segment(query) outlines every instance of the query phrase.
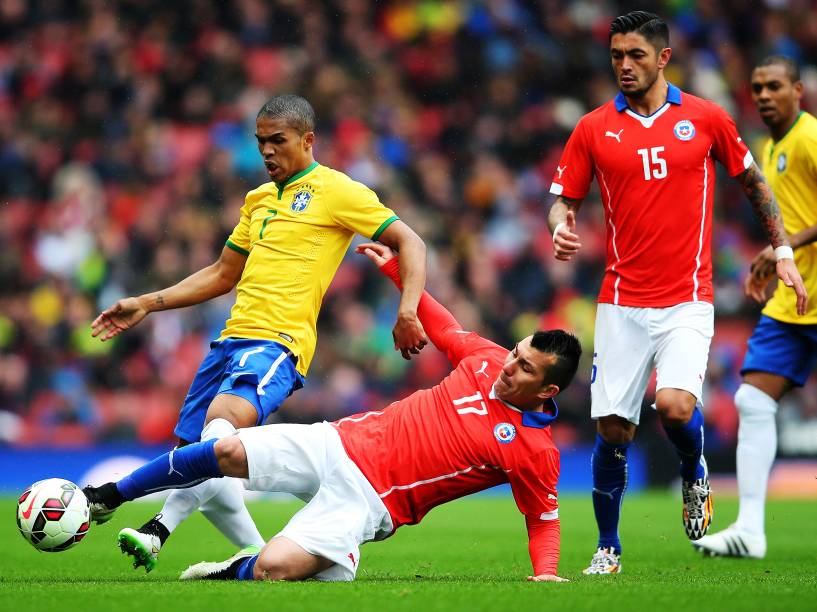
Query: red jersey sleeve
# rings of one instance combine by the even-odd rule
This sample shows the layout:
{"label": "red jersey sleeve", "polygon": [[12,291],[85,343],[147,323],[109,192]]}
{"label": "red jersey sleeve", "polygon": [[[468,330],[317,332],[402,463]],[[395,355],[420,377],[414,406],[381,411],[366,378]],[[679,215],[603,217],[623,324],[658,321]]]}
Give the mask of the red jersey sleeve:
{"label": "red jersey sleeve", "polygon": [[525,515],[529,538],[529,551],[535,575],[556,574],[558,566],[560,541],[557,492],[556,485],[559,475],[559,452],[554,448],[536,455],[523,465],[515,467],[507,474],[516,503],[520,511]]}
{"label": "red jersey sleeve", "polygon": [[560,552],[560,520],[556,519],[544,522],[538,521],[526,516],[526,523],[529,540],[529,554],[531,559],[534,575],[557,575]]}
{"label": "red jersey sleeve", "polygon": [[[418,305],[418,316],[429,338],[438,350],[446,354],[451,364],[456,367],[463,358],[486,350],[493,350],[501,347],[496,344],[484,338],[473,332],[464,331],[461,326],[451,313],[424,290]],[[399,274],[399,263],[397,258],[393,258],[384,264],[380,269],[382,273],[390,278],[398,288],[402,289]]]}
{"label": "red jersey sleeve", "polygon": [[567,142],[556,170],[550,189],[550,193],[559,196],[576,199],[581,199],[586,196],[593,178],[594,166],[587,129],[586,120],[582,119],[577,125]]}
{"label": "red jersey sleeve", "polygon": [[730,115],[722,108],[715,103],[711,103],[710,115],[713,138],[713,156],[723,164],[730,176],[737,176],[750,167],[754,160],[748,147],[739,135],[735,123]]}

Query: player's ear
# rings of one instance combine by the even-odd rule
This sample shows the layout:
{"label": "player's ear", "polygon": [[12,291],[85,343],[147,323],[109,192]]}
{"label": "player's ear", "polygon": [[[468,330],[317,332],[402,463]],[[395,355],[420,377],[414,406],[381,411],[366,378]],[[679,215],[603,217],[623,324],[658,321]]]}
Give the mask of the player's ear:
{"label": "player's ear", "polygon": [[662,69],[669,63],[672,53],[672,49],[668,47],[661,49],[658,55],[658,68]]}
{"label": "player's ear", "polygon": [[558,385],[550,383],[543,386],[537,396],[543,401],[547,399],[551,398],[557,395],[561,391]]}
{"label": "player's ear", "polygon": [[803,81],[797,81],[793,83],[794,94],[795,92],[795,97],[798,101],[802,99],[804,88]]}
{"label": "player's ear", "polygon": [[305,151],[307,151],[311,149],[314,143],[315,136],[313,131],[307,131],[302,137],[302,145]]}

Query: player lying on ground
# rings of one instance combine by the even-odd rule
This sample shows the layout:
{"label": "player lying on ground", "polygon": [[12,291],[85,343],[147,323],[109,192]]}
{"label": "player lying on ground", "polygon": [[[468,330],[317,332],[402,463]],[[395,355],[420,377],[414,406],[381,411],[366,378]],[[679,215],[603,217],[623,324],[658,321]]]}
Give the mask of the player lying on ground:
{"label": "player lying on ground", "polygon": [[620,91],[617,97],[581,118],[563,151],[550,191],[557,196],[549,215],[556,259],[568,261],[582,249],[574,220],[594,177],[599,184],[607,231],[607,265],[598,301],[594,341],[594,364],[591,388],[591,417],[597,421],[597,440],[592,454],[593,504],[600,538],[586,574],[612,574],[621,571],[622,546],[617,528],[627,481],[627,453],[640,420],[641,404],[653,369],[657,376],[655,408],[669,440],[679,457],[684,526],[688,539],[695,540],[706,534],[712,520],[712,501],[704,451],[702,391],[714,321],[711,244],[715,159],[740,181],[775,251],[776,273],[791,292],[798,314],[804,314],[808,300],[774,196],[727,113],[715,104],[685,93],[666,81],[664,70],[672,55],[667,24],[653,13],[634,11],[612,21],[609,34],[610,58]]}
{"label": "player lying on ground", "polygon": [[[396,348],[408,359],[428,342],[415,313],[425,280],[425,246],[421,239],[379,200],[374,192],[343,174],[314,161],[315,113],[308,101],[298,96],[284,95],[270,98],[256,115],[255,138],[270,180],[247,194],[239,219],[217,262],[160,291],[120,300],[92,322],[93,335],[107,340],[140,323],[150,312],[194,305],[236,289],[236,300],[224,330],[202,363],[187,394],[175,430],[180,445],[232,435],[237,428],[261,425],[291,393],[303,386],[317,341],[316,323],[322,299],[355,233],[399,249],[404,285],[393,333]],[[149,571],[156,565],[160,548],[178,525],[197,508],[238,547],[262,546],[264,542],[244,505],[241,484],[230,478],[171,492],[160,513],[138,529],[125,528],[119,534],[119,546]],[[96,522],[108,520],[111,515],[96,513]]]}
{"label": "player lying on ground", "polygon": [[[435,346],[447,355],[455,369],[436,386],[415,393],[381,410],[310,425],[280,424],[240,430],[236,435],[184,446],[155,460],[117,482],[86,490],[96,503],[112,508],[157,490],[189,486],[207,479],[228,476],[249,479],[250,489],[289,492],[309,502],[258,554],[243,551],[223,562],[195,564],[182,574],[182,579],[247,579],[298,580],[313,577],[323,580],[353,580],[359,565],[361,543],[387,538],[399,526],[418,523],[434,506],[504,483],[510,483],[517,506],[526,518],[533,571],[530,581],[564,581],[557,576],[560,538],[556,484],[559,472],[559,454],[548,427],[558,414],[553,397],[569,385],[577,369],[581,348],[575,336],[560,330],[534,333],[509,351],[472,332],[463,331],[453,315],[426,293],[422,294],[417,315]],[[357,247],[399,286],[399,263],[386,246],[369,244]]]}

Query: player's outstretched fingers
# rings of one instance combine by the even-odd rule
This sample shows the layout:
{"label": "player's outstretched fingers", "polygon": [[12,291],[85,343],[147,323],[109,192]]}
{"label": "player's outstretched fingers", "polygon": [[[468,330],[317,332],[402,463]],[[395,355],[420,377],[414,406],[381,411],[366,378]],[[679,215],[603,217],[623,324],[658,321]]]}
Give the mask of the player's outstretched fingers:
{"label": "player's outstretched fingers", "polygon": [[800,316],[804,315],[806,313],[808,305],[808,295],[801,278],[798,277],[795,282],[795,289],[797,297],[797,311]]}
{"label": "player's outstretched fingers", "polygon": [[358,254],[363,254],[379,267],[382,267],[386,262],[394,257],[394,252],[387,246],[379,243],[375,243],[365,243],[357,246],[355,250]]}
{"label": "player's outstretched fingers", "polygon": [[119,330],[113,321],[104,315],[100,315],[100,317],[93,323],[96,324],[98,320],[100,322],[96,325],[92,325],[92,337],[98,337],[101,335],[100,340],[104,342],[118,334]]}
{"label": "player's outstretched fingers", "polygon": [[786,286],[791,288],[795,291],[797,298],[797,311],[799,315],[805,314],[808,302],[808,296],[799,273],[793,259],[787,258],[777,261],[777,270],[778,276]]}
{"label": "player's outstretched fingers", "polygon": [[100,314],[91,324],[92,336],[95,337],[104,332],[108,330],[111,326],[111,320],[108,318],[107,311]]}

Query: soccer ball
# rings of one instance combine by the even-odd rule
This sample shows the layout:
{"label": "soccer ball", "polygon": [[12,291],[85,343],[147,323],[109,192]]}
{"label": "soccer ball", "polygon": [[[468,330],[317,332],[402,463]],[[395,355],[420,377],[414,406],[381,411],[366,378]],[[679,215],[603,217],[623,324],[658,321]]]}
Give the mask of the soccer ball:
{"label": "soccer ball", "polygon": [[81,541],[88,532],[90,513],[88,500],[82,491],[73,483],[63,479],[54,478],[36,482],[23,492],[18,501],[17,516],[17,525],[23,537],[40,551],[55,552],[66,550]]}

